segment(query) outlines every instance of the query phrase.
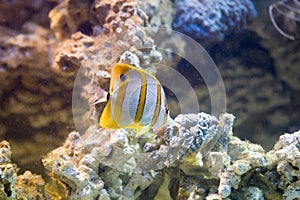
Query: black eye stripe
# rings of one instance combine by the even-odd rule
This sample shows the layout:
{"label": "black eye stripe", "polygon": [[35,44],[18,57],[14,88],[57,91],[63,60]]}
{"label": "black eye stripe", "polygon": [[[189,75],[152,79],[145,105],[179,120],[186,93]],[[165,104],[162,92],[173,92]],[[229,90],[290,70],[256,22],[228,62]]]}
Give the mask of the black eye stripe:
{"label": "black eye stripe", "polygon": [[123,83],[126,79],[126,75],[124,74],[120,74],[120,79]]}
{"label": "black eye stripe", "polygon": [[107,93],[106,99],[107,99],[108,102],[110,98],[110,93]]}

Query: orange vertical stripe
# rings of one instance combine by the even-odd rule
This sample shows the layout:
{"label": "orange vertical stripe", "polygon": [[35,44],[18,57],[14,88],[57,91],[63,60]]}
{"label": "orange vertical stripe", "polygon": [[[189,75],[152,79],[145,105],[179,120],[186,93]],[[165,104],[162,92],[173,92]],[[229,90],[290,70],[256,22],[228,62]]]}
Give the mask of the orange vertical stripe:
{"label": "orange vertical stripe", "polygon": [[147,83],[146,76],[143,72],[137,71],[140,75],[141,79],[141,86],[139,98],[139,102],[137,108],[136,117],[135,115],[134,123],[139,123],[142,117],[143,111],[145,105],[146,97]]}

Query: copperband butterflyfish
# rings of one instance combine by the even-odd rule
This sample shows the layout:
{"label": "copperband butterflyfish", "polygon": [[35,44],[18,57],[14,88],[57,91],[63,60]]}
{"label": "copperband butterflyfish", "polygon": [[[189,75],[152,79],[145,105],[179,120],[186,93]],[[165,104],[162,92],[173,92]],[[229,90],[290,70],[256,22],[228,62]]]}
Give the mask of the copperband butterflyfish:
{"label": "copperband butterflyfish", "polygon": [[[163,88],[157,78],[153,75],[145,70],[126,64],[118,63],[112,66],[109,91],[105,96],[107,103],[101,115],[99,123],[101,127],[115,129],[124,128],[135,129],[138,134],[144,134],[150,131],[150,129],[157,129],[169,125],[177,125],[177,123],[171,118],[167,107],[166,96]],[[102,102],[102,100],[98,100],[97,102]]]}

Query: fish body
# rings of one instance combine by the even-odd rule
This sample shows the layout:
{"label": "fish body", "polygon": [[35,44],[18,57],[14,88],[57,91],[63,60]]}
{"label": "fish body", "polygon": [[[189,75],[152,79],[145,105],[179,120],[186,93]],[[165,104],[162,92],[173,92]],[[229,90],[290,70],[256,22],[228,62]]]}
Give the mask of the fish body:
{"label": "fish body", "polygon": [[108,101],[104,109],[100,118],[100,126],[104,128],[113,128],[111,129],[126,128],[135,129],[139,135],[149,132],[150,128],[157,129],[170,124],[176,124],[169,115],[167,107],[166,98],[163,88],[155,76],[144,70],[125,64],[117,63],[112,68],[110,85],[108,97]]}

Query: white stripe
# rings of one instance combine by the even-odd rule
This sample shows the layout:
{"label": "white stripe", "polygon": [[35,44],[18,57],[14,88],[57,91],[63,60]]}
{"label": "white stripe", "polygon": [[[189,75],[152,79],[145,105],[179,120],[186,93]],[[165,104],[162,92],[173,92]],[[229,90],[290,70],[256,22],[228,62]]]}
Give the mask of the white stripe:
{"label": "white stripe", "polygon": [[122,108],[119,109],[122,109],[122,119],[120,123],[123,126],[133,124],[136,113],[139,100],[140,93],[141,81],[139,74],[135,71],[134,70],[130,70],[127,75],[130,79],[127,86],[123,103]]}
{"label": "white stripe", "polygon": [[114,112],[117,96],[117,94],[119,89],[119,85],[117,80],[116,79],[114,83],[114,87],[112,93],[111,95],[110,93],[111,102],[112,100],[111,108],[110,112],[111,116],[114,116],[113,110]]}
{"label": "white stripe", "polygon": [[151,124],[153,117],[155,113],[156,106],[157,100],[157,80],[153,79],[151,76],[147,75],[146,74],[147,86],[146,99],[144,107],[144,109],[142,117],[140,121],[143,125],[147,125]]}
{"label": "white stripe", "polygon": [[161,86],[161,107],[158,118],[153,126],[154,130],[155,129],[162,127],[164,125],[163,122],[164,124],[164,119],[166,111],[166,106],[165,108],[166,103],[166,101],[165,103],[166,97],[163,89]]}

